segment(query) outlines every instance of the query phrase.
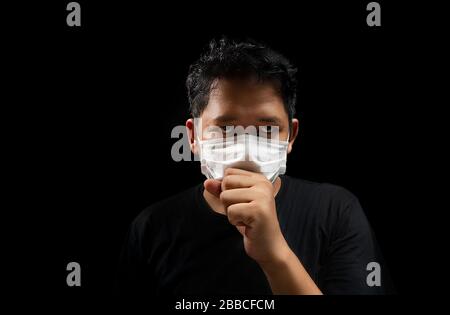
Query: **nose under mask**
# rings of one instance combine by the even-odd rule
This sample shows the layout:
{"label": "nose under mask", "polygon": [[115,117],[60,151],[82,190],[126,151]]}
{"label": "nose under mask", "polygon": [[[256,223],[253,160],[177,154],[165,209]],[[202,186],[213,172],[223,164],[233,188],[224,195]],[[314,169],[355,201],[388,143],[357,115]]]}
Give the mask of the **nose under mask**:
{"label": "nose under mask", "polygon": [[287,156],[288,141],[273,140],[248,134],[244,134],[230,139],[225,138],[205,140],[199,141],[199,150],[201,165],[201,172],[208,178],[219,180],[223,178],[225,170],[231,167],[250,171],[263,174],[269,181],[274,182],[277,177],[285,173]]}

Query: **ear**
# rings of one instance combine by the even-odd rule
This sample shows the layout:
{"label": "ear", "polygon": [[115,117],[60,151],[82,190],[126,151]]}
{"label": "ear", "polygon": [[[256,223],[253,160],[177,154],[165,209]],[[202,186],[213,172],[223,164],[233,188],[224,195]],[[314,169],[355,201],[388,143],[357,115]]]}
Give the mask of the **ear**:
{"label": "ear", "polygon": [[299,129],[299,123],[298,119],[294,118],[293,117],[291,124],[292,122],[292,127],[290,136],[288,148],[287,153],[290,153],[292,150],[292,146],[298,135]]}
{"label": "ear", "polygon": [[198,154],[198,149],[195,140],[195,132],[194,128],[195,128],[194,120],[191,118],[187,120],[185,124],[187,132],[189,143],[191,151],[195,154]]}

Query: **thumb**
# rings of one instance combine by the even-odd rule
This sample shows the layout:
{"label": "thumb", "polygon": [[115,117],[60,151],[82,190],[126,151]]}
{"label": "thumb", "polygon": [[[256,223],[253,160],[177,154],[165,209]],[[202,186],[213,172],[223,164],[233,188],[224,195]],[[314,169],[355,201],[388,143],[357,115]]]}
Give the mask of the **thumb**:
{"label": "thumb", "polygon": [[219,199],[221,191],[221,181],[212,179],[208,179],[204,181],[204,186],[207,191]]}

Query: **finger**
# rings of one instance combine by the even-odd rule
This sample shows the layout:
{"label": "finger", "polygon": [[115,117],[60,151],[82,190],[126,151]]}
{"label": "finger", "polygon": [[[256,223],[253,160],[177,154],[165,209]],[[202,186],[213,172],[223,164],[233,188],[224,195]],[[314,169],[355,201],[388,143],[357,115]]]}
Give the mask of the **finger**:
{"label": "finger", "polygon": [[258,174],[259,173],[251,172],[249,171],[236,168],[227,168],[224,172],[224,176],[231,175],[239,175],[250,176],[254,176]]}
{"label": "finger", "polygon": [[255,192],[248,188],[237,188],[235,189],[228,190],[220,192],[220,199],[225,206],[228,206],[232,204],[250,202],[256,199],[257,197],[255,194]]}
{"label": "finger", "polygon": [[228,175],[223,178],[223,179],[221,183],[221,187],[222,191],[238,188],[248,188],[253,186],[256,182],[254,178],[252,177],[240,175]]}
{"label": "finger", "polygon": [[204,188],[210,193],[218,198],[219,198],[222,190],[221,187],[221,182],[217,180],[211,179],[207,179],[204,183]]}
{"label": "finger", "polygon": [[250,226],[254,219],[254,213],[251,211],[252,205],[251,203],[238,203],[236,204],[230,205],[227,209],[227,216],[229,221],[232,225],[239,226]]}

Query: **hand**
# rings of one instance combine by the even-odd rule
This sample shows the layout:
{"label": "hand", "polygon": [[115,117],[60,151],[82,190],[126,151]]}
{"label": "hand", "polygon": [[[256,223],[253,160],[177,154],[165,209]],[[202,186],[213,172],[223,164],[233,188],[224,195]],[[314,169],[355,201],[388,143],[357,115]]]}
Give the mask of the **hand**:
{"label": "hand", "polygon": [[219,197],[229,221],[231,224],[235,225],[243,236],[244,246],[247,254],[262,266],[275,265],[284,260],[291,252],[281,232],[277,216],[274,195],[274,188],[264,175],[238,169],[229,168],[225,172],[224,177],[222,181],[210,180],[205,181],[205,189],[214,195]]}
{"label": "hand", "polygon": [[266,276],[274,294],[323,294],[311,278],[296,255],[290,249],[281,232],[277,216],[274,196],[275,192],[272,184],[262,175],[242,170],[229,168],[225,171],[225,175],[222,181],[207,179],[204,185],[207,192],[214,196],[210,204],[214,211],[226,214],[231,224],[235,225],[243,236],[246,253],[259,263]]}

